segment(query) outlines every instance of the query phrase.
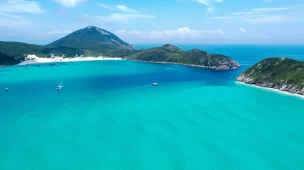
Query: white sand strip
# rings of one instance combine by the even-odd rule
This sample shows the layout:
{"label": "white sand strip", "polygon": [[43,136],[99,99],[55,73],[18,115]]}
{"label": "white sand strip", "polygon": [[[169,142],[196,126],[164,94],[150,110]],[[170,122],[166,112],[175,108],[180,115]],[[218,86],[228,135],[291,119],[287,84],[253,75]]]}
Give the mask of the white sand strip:
{"label": "white sand strip", "polygon": [[46,63],[63,62],[72,62],[87,61],[91,61],[108,60],[123,60],[122,58],[118,58],[104,57],[103,56],[97,57],[76,57],[72,58],[54,57],[54,56],[50,58],[42,58],[38,57],[35,55],[28,55],[25,61],[19,64],[20,65],[36,64],[41,63]]}
{"label": "white sand strip", "polygon": [[278,89],[263,87],[251,84],[247,84],[242,82],[236,81],[237,84],[245,85],[261,89],[275,92],[280,93],[285,95],[294,96],[304,99],[304,96],[299,94],[295,94],[284,91],[278,90]]}

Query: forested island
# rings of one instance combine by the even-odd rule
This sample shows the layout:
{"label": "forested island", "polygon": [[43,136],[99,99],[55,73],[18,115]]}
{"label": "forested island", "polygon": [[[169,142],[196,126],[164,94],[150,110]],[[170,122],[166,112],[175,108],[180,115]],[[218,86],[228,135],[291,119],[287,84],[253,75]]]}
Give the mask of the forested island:
{"label": "forested island", "polygon": [[139,50],[122,40],[111,32],[92,26],[88,26],[87,28],[81,29],[70,34],[45,46],[36,45],[17,42],[0,42],[0,65],[13,65],[18,64],[26,60],[28,55],[34,55],[43,58],[50,58],[54,56],[58,56],[66,58],[81,57],[97,57],[101,56],[115,58],[121,58],[129,60],[143,61],[147,62],[168,63],[180,64],[217,70],[230,70],[237,69],[241,66],[231,58],[218,54],[210,54],[204,51],[196,49],[188,51],[182,50],[175,46],[168,44],[161,47]]}
{"label": "forested island", "polygon": [[171,63],[188,65],[192,66],[212,69],[217,70],[230,70],[237,69],[241,66],[237,62],[230,58],[223,55],[215,54],[210,54],[204,51],[196,49],[191,50],[187,51],[182,50],[175,46],[168,44],[161,47],[151,48],[146,50],[142,50],[130,56],[129,59],[134,60],[149,62],[160,63]]}
{"label": "forested island", "polygon": [[237,76],[237,81],[262,87],[277,89],[281,91],[285,91],[294,94],[304,95],[304,62],[288,58],[267,58],[256,64],[244,72],[238,77]]}

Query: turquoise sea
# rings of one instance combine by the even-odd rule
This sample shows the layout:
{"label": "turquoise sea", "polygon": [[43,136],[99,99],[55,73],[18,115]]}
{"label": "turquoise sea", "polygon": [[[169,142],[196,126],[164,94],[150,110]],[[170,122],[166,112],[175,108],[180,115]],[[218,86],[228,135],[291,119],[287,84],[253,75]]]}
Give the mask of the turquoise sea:
{"label": "turquoise sea", "polygon": [[[240,70],[223,72],[177,65],[143,63],[128,61],[102,61],[67,63],[60,63],[56,66],[31,66],[27,69],[19,66],[0,68],[0,170],[304,170],[304,99],[244,85],[237,84],[233,78],[252,65],[265,57],[290,57],[304,61],[304,46],[217,45],[179,45],[184,49],[198,48],[214,53],[224,54],[232,57],[243,66]],[[160,85],[152,88],[151,83],[157,81]],[[60,84],[64,86],[60,92],[55,89]],[[146,48],[152,46],[142,45],[137,48]],[[7,87],[11,88],[8,93],[3,90]]]}

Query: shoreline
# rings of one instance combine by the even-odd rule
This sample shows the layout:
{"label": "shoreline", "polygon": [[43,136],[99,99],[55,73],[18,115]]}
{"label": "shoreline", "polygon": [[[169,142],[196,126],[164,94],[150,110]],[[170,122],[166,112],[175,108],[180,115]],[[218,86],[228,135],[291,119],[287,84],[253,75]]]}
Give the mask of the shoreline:
{"label": "shoreline", "polygon": [[82,57],[66,58],[60,57],[42,58],[38,57],[35,55],[28,55],[28,56],[25,61],[22,62],[16,65],[27,65],[36,64],[51,63],[68,62],[73,62],[90,61],[96,61],[113,60],[125,60],[122,58],[106,57],[102,56],[96,57]]}
{"label": "shoreline", "polygon": [[243,82],[237,81],[236,80],[236,84],[244,85],[257,88],[270,91],[286,95],[291,96],[297,97],[303,99],[304,99],[304,95],[296,94],[285,91],[280,91],[282,90],[272,88],[264,87],[253,84],[248,84]]}
{"label": "shoreline", "polygon": [[128,60],[131,61],[140,62],[147,63],[158,64],[162,64],[181,65],[192,67],[201,68],[213,70],[218,71],[225,71],[236,70],[240,68],[230,69],[217,69],[213,67],[204,66],[200,65],[190,64],[179,63],[169,62],[156,62],[150,61],[134,60]]}

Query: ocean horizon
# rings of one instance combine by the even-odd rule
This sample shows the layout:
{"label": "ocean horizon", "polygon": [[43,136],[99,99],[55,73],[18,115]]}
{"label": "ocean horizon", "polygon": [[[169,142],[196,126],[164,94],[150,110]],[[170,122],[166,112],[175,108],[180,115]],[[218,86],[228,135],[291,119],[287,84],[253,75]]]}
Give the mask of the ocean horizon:
{"label": "ocean horizon", "polygon": [[[69,63],[59,63],[55,66],[43,65],[29,65],[28,70],[23,66],[15,66],[0,68],[0,103],[0,170],[64,170],[68,169],[79,170],[95,170],[99,169],[116,170],[156,170],[173,170],[184,169],[195,170],[208,169],[225,170],[229,169],[264,170],[302,170],[304,166],[302,155],[304,151],[304,116],[303,112],[304,98],[287,95],[276,92],[248,86],[236,83],[235,77],[264,58],[273,57],[286,57],[304,61],[304,45],[289,46],[277,45],[176,45],[184,50],[197,49],[229,56],[240,63],[241,68],[237,70],[218,71],[173,64],[158,64],[127,61],[89,61]],[[137,49],[145,49],[159,45],[135,45]],[[64,86],[60,91],[55,90],[58,85]],[[154,82],[159,82],[157,87],[150,86]],[[8,86],[9,92],[3,91]]]}

